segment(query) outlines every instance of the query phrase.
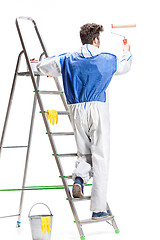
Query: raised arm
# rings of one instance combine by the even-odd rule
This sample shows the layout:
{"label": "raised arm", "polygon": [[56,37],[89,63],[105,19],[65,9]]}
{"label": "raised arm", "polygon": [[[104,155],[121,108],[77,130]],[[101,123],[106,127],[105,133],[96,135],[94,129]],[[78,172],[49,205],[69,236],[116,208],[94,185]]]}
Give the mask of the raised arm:
{"label": "raised arm", "polygon": [[130,69],[131,67],[132,59],[132,55],[130,51],[130,46],[129,44],[125,45],[123,43],[123,54],[121,58],[117,58],[117,72],[116,70],[115,75],[119,75],[127,73]]}
{"label": "raised arm", "polygon": [[40,74],[43,75],[56,77],[61,76],[61,70],[60,61],[59,57],[48,57],[41,61],[37,64],[37,69]]}

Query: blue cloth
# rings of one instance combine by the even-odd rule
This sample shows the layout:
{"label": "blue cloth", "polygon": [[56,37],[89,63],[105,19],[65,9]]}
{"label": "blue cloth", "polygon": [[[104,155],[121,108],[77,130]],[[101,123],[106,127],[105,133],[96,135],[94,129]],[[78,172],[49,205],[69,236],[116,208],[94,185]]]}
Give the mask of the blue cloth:
{"label": "blue cloth", "polygon": [[102,53],[98,55],[88,58],[81,57],[77,52],[73,53],[67,53],[59,56],[60,58],[61,69],[63,81],[64,89],[68,104],[71,104],[83,102],[99,101],[104,102],[106,101],[106,95],[105,91],[107,88],[111,80],[113,75],[116,71],[117,67],[117,61],[116,56],[108,53]]}

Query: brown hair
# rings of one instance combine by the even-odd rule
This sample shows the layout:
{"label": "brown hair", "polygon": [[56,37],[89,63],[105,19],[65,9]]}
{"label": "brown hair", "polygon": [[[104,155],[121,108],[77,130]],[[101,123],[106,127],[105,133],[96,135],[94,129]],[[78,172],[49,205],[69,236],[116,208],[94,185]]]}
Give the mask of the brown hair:
{"label": "brown hair", "polygon": [[100,32],[103,32],[104,30],[103,26],[101,25],[100,25],[93,23],[88,23],[86,24],[82,26],[81,25],[80,32],[80,37],[83,45],[86,44],[93,44],[93,42],[95,38],[99,38]]}

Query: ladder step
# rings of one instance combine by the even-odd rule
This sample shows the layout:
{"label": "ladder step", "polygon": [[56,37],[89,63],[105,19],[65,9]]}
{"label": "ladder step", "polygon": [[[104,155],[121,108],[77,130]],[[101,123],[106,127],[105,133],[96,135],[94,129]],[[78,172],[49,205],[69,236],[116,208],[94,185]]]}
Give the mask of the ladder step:
{"label": "ladder step", "polygon": [[93,220],[95,219],[92,219],[80,220],[80,224],[88,224],[93,223],[102,222],[106,221],[111,220],[115,217],[113,216],[107,216],[107,217],[99,219]]}
{"label": "ladder step", "polygon": [[69,111],[57,111],[58,115],[69,115]]}
{"label": "ladder step", "polygon": [[1,148],[27,148],[29,146],[3,146],[5,147],[0,147]]}
{"label": "ladder step", "polygon": [[[77,198],[72,198],[72,201],[76,202],[81,201],[90,200],[91,198],[91,196],[83,196],[85,197]],[[68,201],[68,198],[67,199]]]}
{"label": "ladder step", "polygon": [[91,196],[85,196],[81,198],[73,198],[72,200],[75,202],[89,200],[91,200]]}
{"label": "ladder step", "polygon": [[39,90],[38,92],[41,94],[50,94],[59,95],[64,94],[64,91],[43,91]]}
{"label": "ladder step", "polygon": [[[62,176],[66,179],[72,179],[72,175],[68,175],[70,176]],[[61,176],[58,177],[61,178]]]}
{"label": "ladder step", "polygon": [[[30,76],[30,72],[17,72],[17,75],[20,76]],[[41,75],[37,72],[34,72],[34,76],[39,76]]]}
{"label": "ladder step", "polygon": [[[69,115],[69,111],[57,111],[58,115]],[[47,111],[44,111],[44,113],[47,113]],[[41,114],[41,111],[40,112]]]}
{"label": "ladder step", "polygon": [[[67,154],[57,154],[58,157],[76,157],[77,155],[77,153],[71,153]],[[51,154],[54,156],[55,156],[55,154]]]}
{"label": "ladder step", "polygon": [[[56,136],[61,136],[70,135],[74,135],[74,132],[53,132],[55,133],[51,132],[50,133],[51,135]],[[46,134],[48,134],[47,132]]]}

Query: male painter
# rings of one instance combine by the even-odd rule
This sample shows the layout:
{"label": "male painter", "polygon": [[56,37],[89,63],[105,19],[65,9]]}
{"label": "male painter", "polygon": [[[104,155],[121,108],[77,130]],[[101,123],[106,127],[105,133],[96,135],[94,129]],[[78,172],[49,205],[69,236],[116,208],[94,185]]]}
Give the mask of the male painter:
{"label": "male painter", "polygon": [[57,77],[62,75],[64,90],[67,101],[75,136],[77,147],[77,153],[78,157],[76,163],[76,167],[72,174],[74,182],[73,189],[73,197],[79,198],[84,196],[84,187],[91,177],[93,177],[93,182],[91,196],[91,204],[90,209],[92,212],[92,219],[98,219],[107,217],[108,214],[106,210],[107,198],[107,187],[109,164],[109,142],[110,134],[108,101],[106,91],[112,79],[113,75],[123,74],[129,71],[131,66],[132,56],[130,52],[130,45],[123,45],[123,55],[119,60],[115,55],[105,52],[101,52],[100,47],[100,35],[104,30],[102,25],[92,23],[83,25],[80,30],[80,37],[83,44],[77,52],[63,54],[56,57],[49,57],[40,62],[37,66],[38,71],[43,75]]}

